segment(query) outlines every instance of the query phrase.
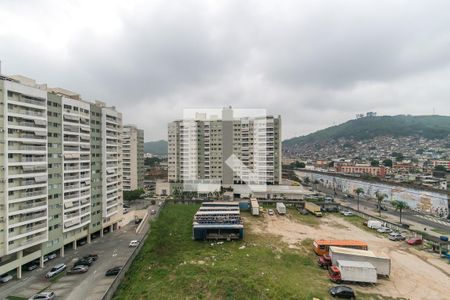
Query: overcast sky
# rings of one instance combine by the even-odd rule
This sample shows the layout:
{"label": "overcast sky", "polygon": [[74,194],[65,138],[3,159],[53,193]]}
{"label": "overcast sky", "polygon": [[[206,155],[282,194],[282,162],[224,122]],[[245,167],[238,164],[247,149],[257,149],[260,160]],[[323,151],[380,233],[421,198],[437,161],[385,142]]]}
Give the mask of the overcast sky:
{"label": "overcast sky", "polygon": [[131,1],[28,1],[0,0],[0,54],[3,75],[22,74],[52,86],[58,86],[78,92],[87,100],[102,100],[117,107],[124,114],[124,123],[133,123],[145,130],[145,141],[167,138],[167,122],[181,117],[184,108],[218,108],[230,105],[236,108],[266,109],[270,114],[281,114],[283,122],[283,138],[301,135],[354,118],[356,113],[375,111],[379,114],[433,114],[450,115],[450,1],[411,0],[297,1],[231,1]]}

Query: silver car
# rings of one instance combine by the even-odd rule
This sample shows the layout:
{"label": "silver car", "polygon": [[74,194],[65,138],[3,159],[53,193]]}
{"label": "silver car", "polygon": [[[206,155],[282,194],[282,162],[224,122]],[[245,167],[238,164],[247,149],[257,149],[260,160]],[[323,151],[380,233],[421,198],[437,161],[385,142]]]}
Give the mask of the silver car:
{"label": "silver car", "polygon": [[35,295],[28,299],[31,300],[51,300],[55,299],[55,293],[51,291],[49,292],[43,292]]}
{"label": "silver car", "polygon": [[8,273],[4,273],[6,274],[0,275],[0,281],[1,283],[5,283],[13,279],[12,275]]}
{"label": "silver car", "polygon": [[62,263],[53,267],[45,276],[47,278],[51,278],[55,276],[60,273],[64,272],[66,269],[66,265]]}

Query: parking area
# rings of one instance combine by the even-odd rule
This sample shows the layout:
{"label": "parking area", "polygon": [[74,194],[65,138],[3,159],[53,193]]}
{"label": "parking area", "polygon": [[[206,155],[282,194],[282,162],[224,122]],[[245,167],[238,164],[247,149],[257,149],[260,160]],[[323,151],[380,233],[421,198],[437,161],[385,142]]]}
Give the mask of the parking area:
{"label": "parking area", "polygon": [[[43,269],[39,268],[29,272],[24,272],[22,280],[14,280],[2,285],[0,289],[0,299],[5,299],[9,296],[28,298],[37,293],[44,290],[53,291],[58,299],[101,299],[103,295],[114,280],[114,276],[106,277],[105,272],[111,268],[124,265],[132,253],[136,248],[128,246],[131,240],[141,240],[148,227],[148,223],[137,235],[136,230],[138,225],[131,221],[130,223],[116,231],[106,234],[101,238],[94,239],[90,244],[86,244],[80,247],[75,250],[71,249],[65,252],[65,257],[58,257],[46,263]],[[63,263],[67,265],[67,270],[71,269],[78,258],[89,255],[90,254],[96,254],[100,257],[91,265],[86,273],[69,275],[65,274],[52,280],[45,279],[45,274],[54,266],[58,264]],[[149,210],[156,209],[160,208],[156,205],[148,207]],[[150,218],[155,217],[150,214]]]}

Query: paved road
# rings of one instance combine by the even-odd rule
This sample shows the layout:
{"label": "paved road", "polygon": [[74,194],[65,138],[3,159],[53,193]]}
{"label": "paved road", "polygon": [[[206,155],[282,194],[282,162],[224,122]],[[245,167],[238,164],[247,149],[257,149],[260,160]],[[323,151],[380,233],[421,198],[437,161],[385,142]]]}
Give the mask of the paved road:
{"label": "paved road", "polygon": [[[67,250],[64,258],[59,257],[47,263],[43,269],[39,269],[29,272],[24,272],[21,280],[13,280],[1,286],[0,293],[0,299],[4,299],[8,296],[20,296],[28,298],[44,288],[48,290],[54,291],[59,299],[77,300],[81,299],[96,300],[101,299],[103,295],[113,281],[115,277],[105,277],[105,272],[113,266],[123,266],[135,248],[128,247],[130,241],[135,239],[141,240],[148,227],[148,223],[139,234],[135,232],[137,225],[131,223],[112,233],[105,234],[103,238],[98,237],[90,243],[80,247],[76,250]],[[59,263],[65,263],[71,269],[76,258],[95,253],[99,255],[99,259],[90,267],[88,272],[84,274],[66,275],[62,277],[53,283],[43,278],[50,268]],[[148,210],[160,208],[156,206],[149,206]]]}
{"label": "paved road", "polygon": [[[443,232],[450,234],[450,222],[446,220],[435,218],[431,216],[423,215],[411,210],[404,210],[402,216],[402,221],[405,223],[412,222],[417,223],[421,225],[425,228],[429,229],[433,228]],[[360,202],[360,210],[367,213],[369,212],[364,210],[372,211],[376,209],[375,206],[378,203],[374,200],[365,198],[366,197],[361,197]],[[382,211],[382,213],[396,218],[396,222],[400,221],[399,220],[399,212],[394,209],[390,204],[387,205],[388,211]],[[349,203],[353,206],[357,204],[357,199],[344,198],[342,193],[338,193],[337,198],[341,200]],[[334,191],[323,188],[319,185],[319,190],[328,194],[332,195]]]}

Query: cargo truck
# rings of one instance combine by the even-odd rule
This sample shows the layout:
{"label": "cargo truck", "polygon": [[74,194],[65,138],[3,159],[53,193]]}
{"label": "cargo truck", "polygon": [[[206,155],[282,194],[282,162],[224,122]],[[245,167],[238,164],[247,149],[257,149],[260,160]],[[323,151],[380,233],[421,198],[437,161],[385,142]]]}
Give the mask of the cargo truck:
{"label": "cargo truck", "polygon": [[[371,263],[376,269],[377,274],[383,276],[390,276],[391,266],[391,262],[390,258],[381,256],[376,256],[372,251],[366,250],[362,250],[347,248],[331,246],[329,249],[329,264],[336,265],[338,260],[352,261],[367,262]],[[326,256],[323,260],[326,261]]]}
{"label": "cargo truck", "polygon": [[305,209],[312,214],[313,214],[318,217],[322,217],[321,209],[322,208],[314,203],[310,202],[305,202]]}
{"label": "cargo truck", "polygon": [[377,276],[376,269],[371,263],[367,262],[356,261],[338,260],[335,265],[329,267],[329,278],[334,282],[339,283],[343,282],[366,283],[371,283],[373,284],[377,282]]}
{"label": "cargo truck", "polygon": [[286,214],[286,205],[285,207],[284,203],[278,202],[276,204],[276,209],[278,213],[279,214],[281,215]]}

